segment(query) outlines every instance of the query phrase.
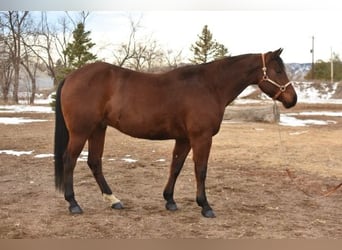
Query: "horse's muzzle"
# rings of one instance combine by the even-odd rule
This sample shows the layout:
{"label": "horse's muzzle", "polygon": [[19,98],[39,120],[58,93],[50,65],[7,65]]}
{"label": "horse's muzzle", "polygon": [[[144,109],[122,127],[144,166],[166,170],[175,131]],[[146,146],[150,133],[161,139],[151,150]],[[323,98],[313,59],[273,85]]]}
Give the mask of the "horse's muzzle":
{"label": "horse's muzzle", "polygon": [[297,102],[297,96],[296,94],[290,99],[292,100],[290,100],[286,98],[286,99],[281,101],[284,107],[287,109],[291,108],[295,106]]}

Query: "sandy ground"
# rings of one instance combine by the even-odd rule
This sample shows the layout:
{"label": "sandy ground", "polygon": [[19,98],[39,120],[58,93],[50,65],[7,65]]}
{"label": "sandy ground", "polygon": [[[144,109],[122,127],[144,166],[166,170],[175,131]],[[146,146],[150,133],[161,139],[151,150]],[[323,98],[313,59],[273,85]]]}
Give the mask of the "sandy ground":
{"label": "sandy ground", "polygon": [[[325,126],[287,127],[274,124],[256,123],[224,122],[219,133],[214,140],[209,162],[207,182],[207,196],[217,216],[214,220],[201,217],[200,209],[195,202],[195,182],[191,152],[176,185],[175,196],[179,209],[175,212],[165,211],[162,194],[167,178],[173,144],[173,141],[151,141],[135,139],[124,135],[113,129],[108,129],[104,157],[104,173],[116,196],[121,199],[125,206],[123,210],[113,210],[103,201],[99,190],[84,160],[79,160],[75,174],[75,190],[78,201],[84,210],[84,214],[76,216],[70,215],[62,194],[54,190],[53,157],[36,158],[37,155],[53,153],[54,114],[38,114],[34,113],[6,114],[0,112],[0,117],[14,116],[49,120],[45,122],[16,125],[8,125],[0,124],[1,137],[0,150],[8,149],[20,151],[34,151],[30,154],[19,156],[0,154],[0,238],[109,238],[113,239],[146,238],[150,239],[169,238],[218,238],[222,239],[243,238],[273,239],[284,238],[342,238],[342,187],[327,198],[320,195],[342,181],[342,156],[341,151],[342,117],[309,117],[333,120],[338,123]],[[298,107],[295,111],[307,110],[313,107]],[[127,162],[123,158],[133,159],[137,162]],[[291,172],[293,179],[286,172],[287,167]]]}

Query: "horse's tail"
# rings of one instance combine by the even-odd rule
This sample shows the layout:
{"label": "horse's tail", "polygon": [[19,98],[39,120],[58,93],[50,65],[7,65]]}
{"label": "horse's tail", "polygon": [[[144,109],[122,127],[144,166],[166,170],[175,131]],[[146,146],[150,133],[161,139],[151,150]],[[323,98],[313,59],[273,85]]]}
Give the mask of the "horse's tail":
{"label": "horse's tail", "polygon": [[67,129],[62,111],[61,102],[61,90],[64,84],[64,79],[59,85],[56,92],[55,113],[55,130],[54,153],[55,175],[55,185],[56,189],[60,191],[64,191],[64,171],[63,156],[68,144],[69,138],[69,133]]}

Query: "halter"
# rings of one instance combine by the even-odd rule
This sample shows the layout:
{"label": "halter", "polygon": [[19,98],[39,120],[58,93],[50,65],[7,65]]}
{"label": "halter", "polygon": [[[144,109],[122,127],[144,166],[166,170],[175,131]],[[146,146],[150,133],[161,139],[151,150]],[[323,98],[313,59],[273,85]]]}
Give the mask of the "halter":
{"label": "halter", "polygon": [[261,54],[263,66],[262,70],[263,72],[263,76],[260,82],[259,83],[263,82],[261,81],[266,81],[270,83],[279,88],[279,91],[271,98],[274,100],[275,100],[284,92],[285,92],[287,87],[293,83],[291,81],[285,84],[286,85],[281,85],[274,81],[269,78],[267,74],[267,68],[265,62],[265,54]]}

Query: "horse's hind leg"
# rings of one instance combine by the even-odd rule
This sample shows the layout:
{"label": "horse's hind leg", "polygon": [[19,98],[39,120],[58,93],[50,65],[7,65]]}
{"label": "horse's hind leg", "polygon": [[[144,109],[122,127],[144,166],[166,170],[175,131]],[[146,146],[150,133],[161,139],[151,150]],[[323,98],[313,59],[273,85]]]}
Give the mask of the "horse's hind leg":
{"label": "horse's hind leg", "polygon": [[177,178],[184,164],[184,162],[191,148],[188,140],[176,140],[176,141],[173,153],[172,162],[170,168],[169,178],[163,193],[164,198],[166,201],[166,208],[171,211],[177,210],[177,206],[174,200],[174,189]]}
{"label": "horse's hind leg", "polygon": [[89,152],[88,157],[88,164],[95,178],[95,179],[99,186],[105,201],[109,201],[112,208],[115,209],[122,209],[123,207],[122,202],[113,195],[112,191],[106,181],[102,171],[102,158],[104,146],[106,127],[100,124],[94,131],[88,140],[88,148]]}
{"label": "horse's hind leg", "polygon": [[73,214],[79,214],[83,212],[81,208],[76,201],[73,186],[73,175],[77,160],[77,159],[81,152],[84,146],[86,141],[86,137],[76,136],[70,133],[70,137],[67,149],[63,156],[64,170],[64,190],[65,188],[64,194],[65,200],[69,201],[69,211]]}

